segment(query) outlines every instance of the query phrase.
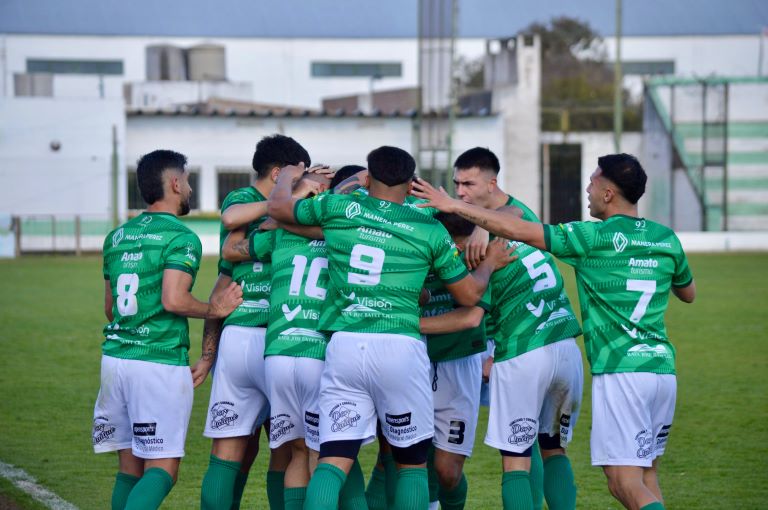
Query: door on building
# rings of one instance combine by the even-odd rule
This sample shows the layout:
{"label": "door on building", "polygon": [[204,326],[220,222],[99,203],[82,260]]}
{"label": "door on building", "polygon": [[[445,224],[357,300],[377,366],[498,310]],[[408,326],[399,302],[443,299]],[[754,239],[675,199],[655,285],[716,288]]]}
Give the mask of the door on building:
{"label": "door on building", "polygon": [[542,174],[544,186],[543,201],[544,221],[548,223],[557,223],[573,221],[582,219],[582,197],[584,193],[581,180],[581,144],[545,144],[541,147],[543,152],[542,163]]}

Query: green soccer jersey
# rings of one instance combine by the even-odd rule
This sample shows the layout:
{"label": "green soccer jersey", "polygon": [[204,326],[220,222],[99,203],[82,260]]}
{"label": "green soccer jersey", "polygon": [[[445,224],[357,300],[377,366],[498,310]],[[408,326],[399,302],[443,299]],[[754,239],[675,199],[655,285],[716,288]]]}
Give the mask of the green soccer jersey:
{"label": "green soccer jersey", "polygon": [[[243,288],[243,303],[230,314],[225,320],[224,325],[234,325],[248,327],[255,327],[264,326],[268,323],[271,270],[269,262],[263,261],[233,263],[220,259],[219,264],[219,272],[229,276]],[[232,205],[265,201],[266,199],[255,187],[249,186],[232,191],[226,197],[221,208],[222,213]],[[246,235],[252,234],[267,217],[267,215],[249,224],[247,228]],[[220,232],[220,245],[222,248],[229,232],[222,226]]]}
{"label": "green soccer jersey", "polygon": [[563,279],[551,255],[526,244],[515,242],[509,244],[516,247],[515,253],[519,260],[497,271],[492,275],[489,285],[491,289],[491,315],[496,327],[493,337],[496,345],[494,357],[495,362],[503,361],[555,342],[580,335],[581,330],[564,289]]}
{"label": "green soccer jersey", "polygon": [[326,298],[328,285],[328,261],[325,241],[309,239],[278,228],[269,239],[263,234],[256,234],[264,239],[258,240],[252,235],[251,254],[256,260],[262,258],[268,251],[272,251],[272,273],[269,324],[266,334],[265,356],[278,355],[310,358],[324,360],[328,336],[319,330],[320,315]]}
{"label": "green soccer jersey", "polygon": [[671,229],[643,218],[615,215],[602,222],[574,222],[566,224],[544,226],[545,241],[548,250],[575,269],[585,336],[586,350],[593,374],[624,372],[650,372],[664,374],[675,374],[675,350],[669,341],[663,319],[667,306],[671,287],[685,287],[691,283],[692,277],[685,254],[677,237]]}
{"label": "green soccer jersey", "polygon": [[[434,216],[440,212],[439,210],[429,207],[424,208],[418,207],[418,204],[426,203],[429,200],[418,198],[412,195],[408,194],[405,198],[403,206],[408,207],[427,215]],[[360,195],[369,196],[369,190],[364,187],[360,187],[349,193],[352,195]]]}
{"label": "green soccer jersey", "polygon": [[320,195],[316,198],[297,201],[294,212],[296,220],[301,224],[322,226],[328,250],[330,280],[326,305],[323,309],[319,327],[323,330],[368,333],[397,334],[420,338],[418,297],[428,272],[432,270],[445,283],[457,282],[468,274],[445,228],[430,216],[403,205],[369,196],[359,195]]}
{"label": "green soccer jersey", "polygon": [[[529,207],[522,202],[514,198],[511,195],[507,195],[508,199],[504,206],[514,206],[518,208],[523,212],[522,219],[534,222],[540,222],[539,218],[536,215]],[[492,314],[486,314],[485,321],[486,332],[489,338],[493,338],[498,330]],[[492,234],[489,238],[496,238]]]}
{"label": "green soccer jersey", "polygon": [[200,239],[174,215],[166,213],[151,213],[145,212],[113,231],[106,237],[103,247],[103,273],[105,280],[109,280],[112,292],[114,320],[104,327],[105,340],[102,347],[103,354],[112,357],[153,362],[172,365],[188,365],[189,332],[187,318],[165,311],[162,302],[162,277],[165,269],[184,271],[191,275],[193,284],[203,254]]}
{"label": "green soccer jersey", "polygon": [[[483,320],[478,327],[447,334],[427,335],[427,345],[430,361],[435,362],[454,360],[486,351],[486,332]],[[429,273],[424,285],[430,292],[430,300],[422,309],[422,317],[438,316],[454,310],[457,306],[451,294],[440,279]],[[487,311],[490,310],[490,286],[477,305]]]}

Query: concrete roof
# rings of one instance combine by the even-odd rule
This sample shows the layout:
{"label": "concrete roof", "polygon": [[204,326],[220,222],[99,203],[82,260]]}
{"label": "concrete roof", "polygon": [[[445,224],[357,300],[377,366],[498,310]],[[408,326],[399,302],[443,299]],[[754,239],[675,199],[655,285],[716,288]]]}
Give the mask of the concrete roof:
{"label": "concrete roof", "polygon": [[[221,0],[215,2],[208,0],[1,0],[0,5],[0,33],[17,34],[225,37],[282,38],[414,38],[417,34],[417,0]],[[768,0],[623,0],[624,35],[699,35],[758,34],[768,23]],[[545,22],[555,16],[564,15],[588,21],[592,27],[605,36],[614,35],[615,3],[609,0],[459,0],[459,32],[461,37],[474,38],[509,37],[532,22]]]}

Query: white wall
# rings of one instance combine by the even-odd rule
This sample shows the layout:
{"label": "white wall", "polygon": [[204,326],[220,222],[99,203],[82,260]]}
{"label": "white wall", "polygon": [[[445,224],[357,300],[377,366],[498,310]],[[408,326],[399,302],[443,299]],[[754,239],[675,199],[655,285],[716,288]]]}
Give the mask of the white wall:
{"label": "white wall", "polygon": [[[39,98],[0,98],[0,212],[15,214],[71,214],[92,215],[108,218],[111,214],[111,178],[112,126],[117,126],[119,183],[119,212],[125,212],[125,184],[123,148],[125,137],[125,124],[122,100],[90,100]],[[54,140],[62,144],[58,151],[51,150],[50,145]]]}

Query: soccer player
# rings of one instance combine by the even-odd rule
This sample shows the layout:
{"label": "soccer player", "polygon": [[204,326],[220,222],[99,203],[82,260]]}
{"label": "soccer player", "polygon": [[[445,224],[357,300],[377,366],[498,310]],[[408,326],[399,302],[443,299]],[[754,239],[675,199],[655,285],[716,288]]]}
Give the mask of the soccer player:
{"label": "soccer player", "polygon": [[[264,344],[269,312],[271,270],[269,262],[244,262],[235,264],[222,260],[219,267],[220,274],[230,278],[243,288],[243,303],[225,319],[216,357],[216,369],[211,390],[204,435],[213,439],[209,466],[201,486],[201,504],[204,509],[229,509],[236,497],[240,496],[247,476],[241,469],[250,438],[267,417],[269,409],[264,366]],[[306,150],[292,138],[277,134],[260,139],[253,156],[252,165],[256,175],[255,185],[235,190],[228,194],[222,205],[222,243],[229,230],[242,229],[247,234],[255,231],[266,218],[266,200],[273,187],[282,166],[302,162],[309,166],[311,160]],[[267,476],[267,492],[271,508],[282,508],[284,472],[289,460],[287,450],[282,452],[273,451]]]}
{"label": "soccer player", "polygon": [[[500,188],[498,182],[498,175],[500,171],[500,164],[496,155],[487,148],[476,147],[463,152],[454,163],[453,179],[457,197],[467,203],[494,210],[505,210],[518,215],[522,210],[522,218],[528,221],[540,222],[536,214],[525,204]],[[558,487],[560,484],[552,484],[553,480],[561,475],[557,462],[547,463],[548,471],[544,466],[537,441],[531,450],[529,476],[534,506],[534,510],[541,510],[544,498],[545,477],[549,480],[548,487]],[[464,254],[470,268],[475,267],[484,257],[489,238],[489,233],[478,225],[466,241]],[[491,314],[486,314],[486,329],[489,339],[493,339],[496,328]],[[561,498],[561,490],[555,490],[548,498],[553,501]],[[568,477],[572,480],[572,473],[563,473]]]}
{"label": "soccer player", "polygon": [[[430,296],[429,301],[423,306],[420,327],[422,333],[426,335],[428,354],[431,364],[430,376],[434,403],[435,434],[428,464],[430,487],[430,503],[439,501],[443,510],[459,510],[464,508],[468,487],[463,471],[465,460],[472,454],[478,418],[482,376],[482,354],[486,349],[485,312],[490,309],[490,286],[476,306],[457,306],[451,294],[434,274],[429,274],[425,284]],[[437,214],[436,219],[445,225],[442,214]],[[463,252],[463,246],[457,244],[458,249]],[[469,223],[471,232],[473,225]]]}
{"label": "soccer player", "polygon": [[291,183],[303,173],[303,166],[284,168],[269,201],[269,214],[281,222],[322,226],[327,245],[330,281],[327,300],[319,325],[320,329],[334,332],[328,345],[320,392],[320,460],[308,487],[305,509],[337,509],[339,494],[361,446],[375,439],[377,416],[399,466],[395,509],[424,508],[428,503],[426,456],[433,433],[432,398],[429,383],[429,364],[425,346],[420,337],[418,321],[418,297],[430,267],[453,293],[460,304],[474,305],[482,296],[492,271],[510,262],[510,252],[497,242],[473,276],[468,274],[444,228],[432,218],[403,204],[414,174],[415,162],[407,152],[393,147],[381,147],[368,154],[369,195],[322,195],[313,200],[296,200],[291,197]]}
{"label": "soccer player", "polygon": [[695,299],[695,284],[679,240],[671,229],[638,216],[637,202],[644,193],[647,177],[639,161],[631,155],[615,154],[601,157],[587,187],[590,214],[601,222],[574,222],[558,225],[541,225],[453,200],[423,181],[414,184],[415,194],[429,200],[429,205],[447,212],[454,212],[498,235],[518,240],[548,251],[575,268],[585,334],[586,349],[593,376],[592,390],[593,416],[591,443],[592,464],[603,467],[611,493],[628,509],[657,510],[664,508],[657,472],[658,459],[664,452],[672,424],[676,396],[675,351],[668,338],[663,319],[671,292],[687,304]]}
{"label": "soccer player", "polygon": [[[496,328],[494,335],[495,355],[490,376],[490,409],[485,443],[499,450],[503,457],[502,498],[505,510],[533,508],[534,502],[529,477],[532,449],[537,436],[545,462],[561,466],[559,470],[548,469],[553,476],[545,477],[548,507],[553,510],[575,509],[576,491],[570,463],[565,455],[565,449],[572,436],[581,403],[583,374],[581,354],[574,339],[581,331],[563,288],[563,280],[551,256],[525,244],[515,242],[520,263],[510,265],[494,273],[489,284],[491,315]],[[474,228],[473,224],[457,215],[448,214],[439,216],[458,246],[462,246]]]}
{"label": "soccer player", "polygon": [[184,445],[193,399],[192,380],[188,357],[189,339],[187,317],[206,318],[224,317],[242,303],[242,290],[234,283],[213,294],[209,303],[199,301],[190,294],[203,252],[199,238],[176,217],[188,213],[191,193],[185,156],[169,150],[157,150],[142,157],[138,163],[137,174],[139,189],[148,206],[146,211],[110,233],[104,243],[105,314],[110,322],[104,329],[105,340],[102,346],[101,385],[94,411],[93,442],[95,452],[118,451],[119,467],[111,501],[113,509],[157,509],[175,482]]}

